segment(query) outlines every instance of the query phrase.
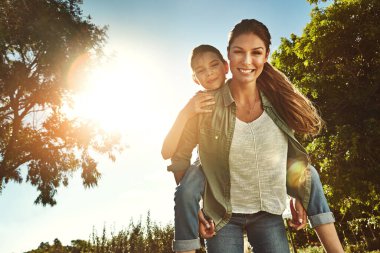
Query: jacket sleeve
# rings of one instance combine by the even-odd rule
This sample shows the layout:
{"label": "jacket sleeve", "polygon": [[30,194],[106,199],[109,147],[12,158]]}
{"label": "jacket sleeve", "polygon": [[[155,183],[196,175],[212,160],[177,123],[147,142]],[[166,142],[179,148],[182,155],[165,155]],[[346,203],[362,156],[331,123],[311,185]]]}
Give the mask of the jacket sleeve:
{"label": "jacket sleeve", "polygon": [[171,159],[171,165],[168,166],[166,170],[176,172],[179,171],[183,171],[189,168],[193,149],[197,146],[198,142],[198,130],[199,114],[189,120],[186,125],[182,134],[175,153]]}

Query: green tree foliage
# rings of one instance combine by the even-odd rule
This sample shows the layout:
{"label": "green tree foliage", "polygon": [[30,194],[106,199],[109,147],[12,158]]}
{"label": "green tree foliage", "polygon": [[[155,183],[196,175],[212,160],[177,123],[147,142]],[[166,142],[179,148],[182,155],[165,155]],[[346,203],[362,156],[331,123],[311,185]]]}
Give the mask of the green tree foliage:
{"label": "green tree foliage", "polygon": [[[131,221],[128,228],[120,231],[117,233],[112,232],[110,238],[107,237],[107,233],[104,227],[101,236],[98,236],[95,230],[92,233],[88,242],[81,240],[75,240],[71,241],[71,246],[63,246],[58,239],[55,239],[53,246],[46,242],[41,243],[38,248],[25,253],[48,253],[52,252],[73,253],[153,253],[167,253],[172,252],[171,248],[174,232],[173,226],[169,225],[163,226],[157,224],[151,221],[149,212],[144,226],[141,221],[136,223]],[[203,249],[197,252],[205,252]]]}
{"label": "green tree foliage", "polygon": [[328,0],[307,0],[307,2],[309,2],[311,4],[318,4],[320,2],[325,2]]}
{"label": "green tree foliage", "polygon": [[57,204],[54,197],[60,185],[67,186],[70,177],[74,171],[81,169],[84,187],[96,186],[100,175],[93,153],[107,154],[114,160],[114,153],[120,150],[117,136],[105,133],[99,128],[88,122],[67,118],[62,109],[64,104],[81,84],[68,82],[70,66],[82,55],[89,55],[93,58],[100,57],[106,37],[106,27],[100,28],[93,24],[90,17],[84,18],[79,6],[82,0],[1,0],[0,5],[0,166],[0,193],[9,181],[21,183],[23,179],[22,167],[27,169],[26,181],[36,187],[39,192],[35,204],[52,205]]}
{"label": "green tree foliage", "polygon": [[57,239],[54,239],[53,245],[51,245],[47,242],[41,242],[38,248],[28,252],[31,253],[62,253],[71,252],[71,247],[63,246],[59,239],[55,238]]}
{"label": "green tree foliage", "polygon": [[[326,122],[326,126],[322,134],[308,143],[307,149],[311,155],[312,161],[319,169],[330,204],[338,216],[338,220],[346,224],[359,224],[355,220],[363,221],[357,231],[363,231],[363,237],[369,237],[368,233],[374,229],[379,229],[380,203],[380,48],[380,1],[374,0],[336,0],[331,6],[322,9],[315,7],[311,14],[311,22],[306,25],[302,36],[291,35],[290,39],[283,38],[279,49],[273,53],[272,63],[286,74],[296,86],[315,102]],[[308,1],[315,3],[319,1]]]}

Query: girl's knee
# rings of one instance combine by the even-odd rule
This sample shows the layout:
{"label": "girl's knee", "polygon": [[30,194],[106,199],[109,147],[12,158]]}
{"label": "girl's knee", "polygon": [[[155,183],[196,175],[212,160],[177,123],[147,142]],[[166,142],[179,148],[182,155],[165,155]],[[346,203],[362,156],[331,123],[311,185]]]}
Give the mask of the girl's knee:
{"label": "girl's knee", "polygon": [[180,203],[186,205],[192,205],[195,203],[199,203],[199,202],[201,198],[201,193],[192,187],[188,187],[188,185],[186,184],[181,184],[176,188],[174,200],[176,204]]}
{"label": "girl's knee", "polygon": [[309,166],[310,171],[312,179],[312,180],[316,180],[320,181],[319,173],[318,172],[315,168],[314,166]]}

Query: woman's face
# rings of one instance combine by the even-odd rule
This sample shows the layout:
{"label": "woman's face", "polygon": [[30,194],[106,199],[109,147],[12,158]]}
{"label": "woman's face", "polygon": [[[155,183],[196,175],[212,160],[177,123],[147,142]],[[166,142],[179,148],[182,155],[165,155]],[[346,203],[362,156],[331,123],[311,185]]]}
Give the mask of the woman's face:
{"label": "woman's face", "polygon": [[252,33],[248,33],[246,34],[242,34],[235,38],[230,47],[228,53],[228,58],[230,62],[230,69],[234,80],[243,83],[247,83],[256,82],[256,80],[263,70],[264,65],[267,61],[268,55],[264,42],[256,35]]}

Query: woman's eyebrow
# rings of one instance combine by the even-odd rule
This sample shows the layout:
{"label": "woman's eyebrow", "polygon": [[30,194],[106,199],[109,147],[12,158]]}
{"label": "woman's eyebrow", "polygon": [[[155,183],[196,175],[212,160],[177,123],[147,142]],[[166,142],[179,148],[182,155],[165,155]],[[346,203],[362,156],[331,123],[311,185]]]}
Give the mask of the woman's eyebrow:
{"label": "woman's eyebrow", "polygon": [[[239,49],[244,50],[244,48],[237,46],[233,46],[232,49]],[[264,47],[260,47],[262,46],[251,49],[253,50],[264,49]]]}

